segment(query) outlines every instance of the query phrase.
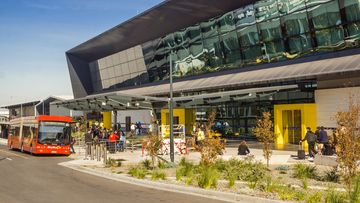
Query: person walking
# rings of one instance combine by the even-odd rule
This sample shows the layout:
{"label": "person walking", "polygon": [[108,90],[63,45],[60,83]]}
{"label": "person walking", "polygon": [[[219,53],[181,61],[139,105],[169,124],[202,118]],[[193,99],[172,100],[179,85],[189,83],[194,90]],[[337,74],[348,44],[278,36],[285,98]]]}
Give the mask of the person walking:
{"label": "person walking", "polygon": [[199,146],[200,146],[202,142],[205,138],[205,134],[203,128],[200,127],[200,129],[199,127],[197,132],[196,139],[197,137],[196,141],[196,145]]}
{"label": "person walking", "polygon": [[70,148],[70,153],[76,154],[74,153],[76,153],[74,149],[74,145],[76,142],[76,141],[75,137],[71,137]]}
{"label": "person walking", "polygon": [[304,139],[300,140],[300,144],[306,140],[308,144],[309,159],[310,161],[313,160],[314,156],[316,153],[315,148],[315,144],[317,139],[316,135],[312,132],[310,127],[308,127],[307,130],[307,132]]}

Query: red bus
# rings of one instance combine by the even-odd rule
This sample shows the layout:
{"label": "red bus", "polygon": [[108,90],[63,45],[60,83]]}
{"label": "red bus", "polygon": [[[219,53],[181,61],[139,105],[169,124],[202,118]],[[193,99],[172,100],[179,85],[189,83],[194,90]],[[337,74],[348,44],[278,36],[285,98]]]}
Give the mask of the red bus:
{"label": "red bus", "polygon": [[11,149],[18,149],[23,152],[25,151],[31,154],[49,154],[70,155],[71,128],[72,118],[64,116],[53,116],[39,115],[41,116],[23,117],[9,121],[10,127],[8,139],[8,147]]}

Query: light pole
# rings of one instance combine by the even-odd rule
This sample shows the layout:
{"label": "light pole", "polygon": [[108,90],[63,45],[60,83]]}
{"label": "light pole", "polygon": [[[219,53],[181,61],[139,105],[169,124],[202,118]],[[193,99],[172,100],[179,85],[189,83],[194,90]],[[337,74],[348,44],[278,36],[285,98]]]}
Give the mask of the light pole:
{"label": "light pole", "polygon": [[173,78],[172,78],[173,76],[172,71],[173,73],[172,56],[173,52],[171,50],[170,55],[170,92],[169,105],[170,129],[170,156],[171,162],[174,162],[174,145],[173,128]]}

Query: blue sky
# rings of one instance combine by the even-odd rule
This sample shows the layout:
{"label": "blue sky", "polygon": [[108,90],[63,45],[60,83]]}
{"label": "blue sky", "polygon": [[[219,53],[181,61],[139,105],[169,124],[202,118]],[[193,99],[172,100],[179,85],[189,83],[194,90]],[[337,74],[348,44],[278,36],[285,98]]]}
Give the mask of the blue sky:
{"label": "blue sky", "polygon": [[163,0],[1,0],[0,7],[0,106],[34,100],[41,99],[51,95],[72,95],[71,86],[65,56],[66,51],[87,40],[154,6]]}

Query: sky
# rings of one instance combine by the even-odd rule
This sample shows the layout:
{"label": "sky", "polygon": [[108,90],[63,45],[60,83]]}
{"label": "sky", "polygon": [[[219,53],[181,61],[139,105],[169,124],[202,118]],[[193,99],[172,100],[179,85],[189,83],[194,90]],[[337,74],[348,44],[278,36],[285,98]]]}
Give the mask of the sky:
{"label": "sky", "polygon": [[78,45],[146,10],[161,2],[163,0],[1,0],[0,5],[0,106],[44,99],[49,96],[73,95],[65,56],[65,52]]}

